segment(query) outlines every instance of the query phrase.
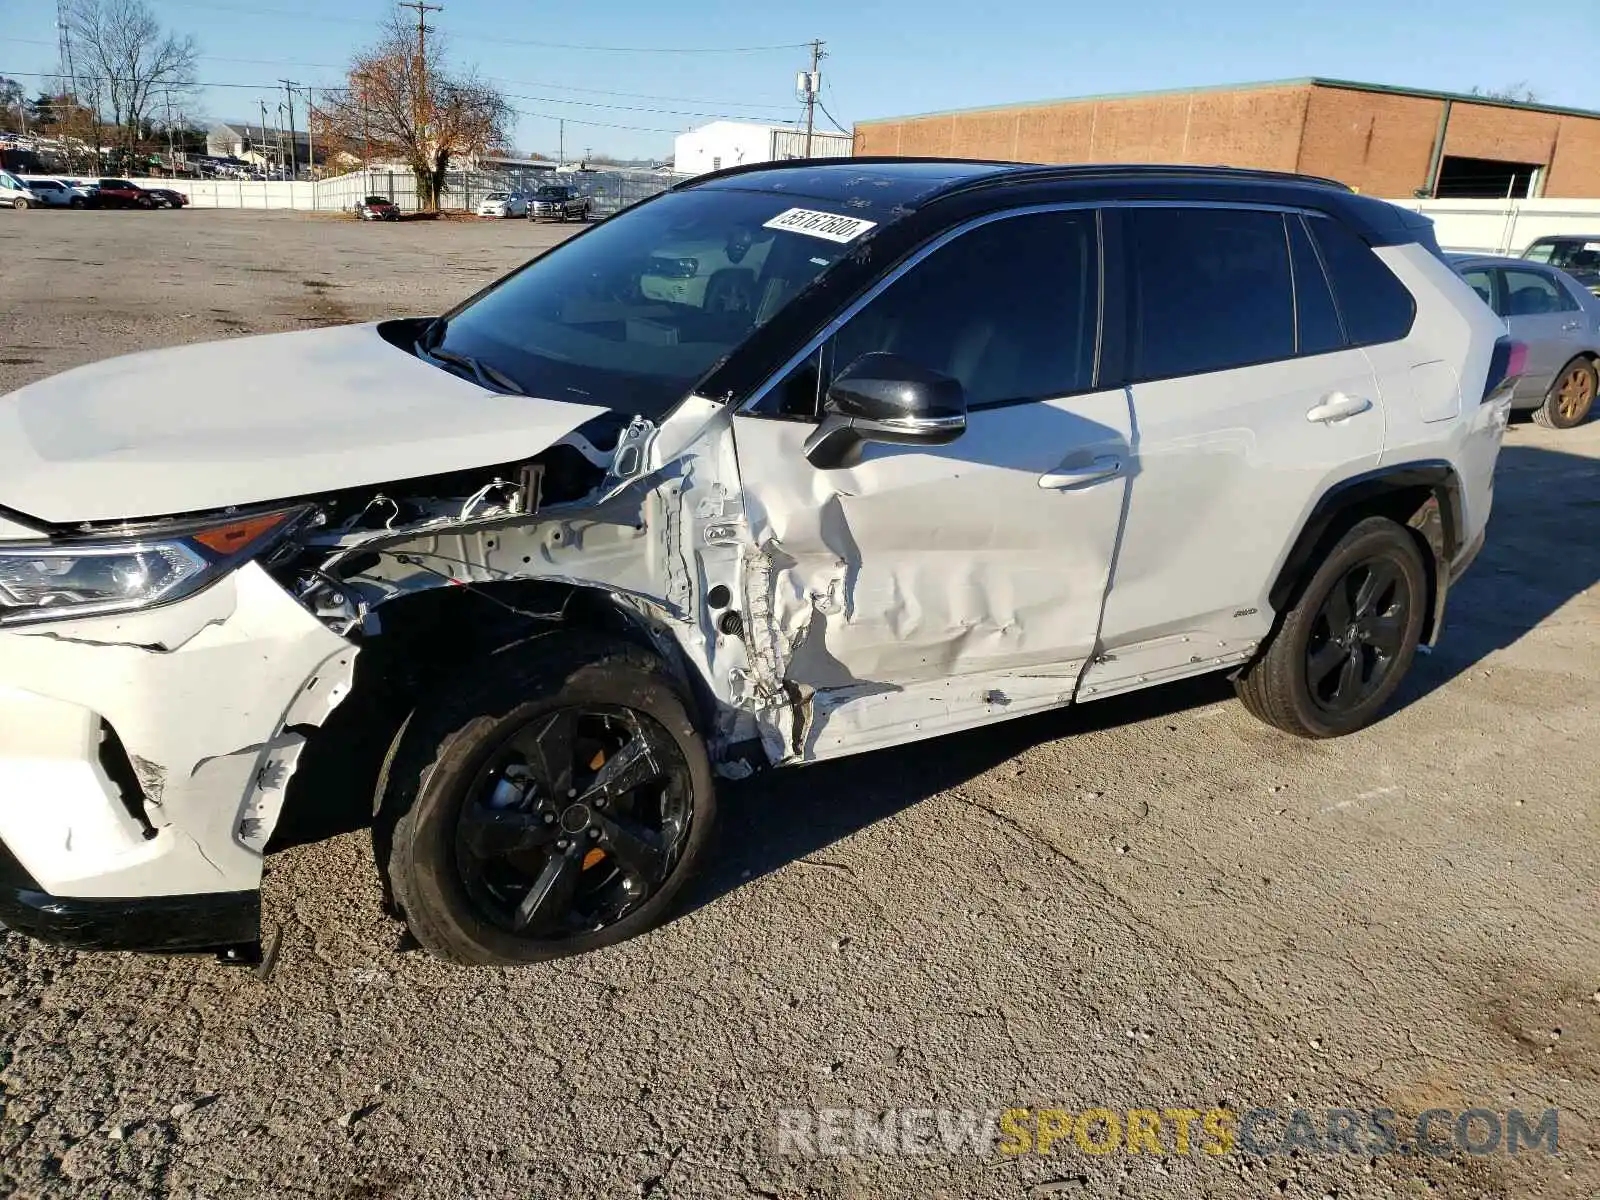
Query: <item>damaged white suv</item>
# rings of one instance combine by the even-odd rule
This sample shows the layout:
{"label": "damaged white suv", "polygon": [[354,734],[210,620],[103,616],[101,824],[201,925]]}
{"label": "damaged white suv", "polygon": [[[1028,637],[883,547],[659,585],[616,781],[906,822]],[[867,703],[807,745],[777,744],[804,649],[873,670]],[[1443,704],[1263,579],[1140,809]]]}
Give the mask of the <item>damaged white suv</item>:
{"label": "damaged white suv", "polygon": [[424,947],[465,963],[516,963],[601,947],[657,924],[709,844],[715,778],[871,750],[1210,671],[1231,670],[1247,708],[1280,729],[1320,738],[1370,722],[1441,623],[1446,592],[1480,545],[1519,352],[1412,214],[1317,180],[1259,173],[1156,167],[1050,167],[871,159],[744,168],[695,180],[587,230],[440,317],[252,338],[130,355],[37,382],[0,401],[0,922],[30,934],[84,946],[186,950],[255,944],[263,857],[280,821],[369,796],[386,895]]}

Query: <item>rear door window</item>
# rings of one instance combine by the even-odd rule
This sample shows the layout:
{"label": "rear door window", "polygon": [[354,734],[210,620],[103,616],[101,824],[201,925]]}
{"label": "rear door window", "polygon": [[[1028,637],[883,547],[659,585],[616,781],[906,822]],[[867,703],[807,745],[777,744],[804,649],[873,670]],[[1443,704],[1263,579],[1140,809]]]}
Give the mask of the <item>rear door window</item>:
{"label": "rear door window", "polygon": [[1132,377],[1135,381],[1187,376],[1294,357],[1296,353],[1295,302],[1285,217],[1273,211],[1196,208],[1133,208],[1127,209],[1126,218],[1132,319],[1128,333]]}
{"label": "rear door window", "polygon": [[1506,269],[1503,274],[1506,292],[1506,316],[1528,316],[1576,310],[1578,303],[1551,278],[1539,272],[1513,269]]}
{"label": "rear door window", "polygon": [[1330,218],[1318,217],[1307,220],[1330,280],[1346,331],[1354,345],[1371,345],[1401,340],[1409,334],[1415,314],[1415,302],[1405,287],[1364,242],[1341,223]]}

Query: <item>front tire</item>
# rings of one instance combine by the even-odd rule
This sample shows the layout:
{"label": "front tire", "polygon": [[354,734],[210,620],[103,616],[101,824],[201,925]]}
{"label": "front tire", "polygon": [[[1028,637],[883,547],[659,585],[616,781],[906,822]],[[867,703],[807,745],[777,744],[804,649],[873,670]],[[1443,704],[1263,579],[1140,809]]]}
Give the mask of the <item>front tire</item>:
{"label": "front tire", "polygon": [[1600,379],[1594,365],[1586,359],[1578,358],[1569,363],[1555,379],[1543,403],[1533,414],[1536,423],[1550,429],[1568,429],[1583,423],[1591,413]]}
{"label": "front tire", "polygon": [[375,828],[376,849],[394,898],[418,943],[438,957],[475,965],[517,965],[582,953],[626,940],[658,925],[706,852],[715,815],[714,785],[708,758],[677,684],[656,658],[620,640],[564,631],[504,649],[470,667],[453,690],[409,721],[388,772],[383,808]]}
{"label": "front tire", "polygon": [[24,198],[19,197],[13,201],[13,208],[20,211],[25,210],[29,207],[28,201]]}
{"label": "front tire", "polygon": [[1332,547],[1261,652],[1235,681],[1236,692],[1247,710],[1263,722],[1305,738],[1327,738],[1351,733],[1369,724],[1396,691],[1412,663],[1420,639],[1428,593],[1427,570],[1414,536],[1389,518],[1373,517],[1360,521]]}

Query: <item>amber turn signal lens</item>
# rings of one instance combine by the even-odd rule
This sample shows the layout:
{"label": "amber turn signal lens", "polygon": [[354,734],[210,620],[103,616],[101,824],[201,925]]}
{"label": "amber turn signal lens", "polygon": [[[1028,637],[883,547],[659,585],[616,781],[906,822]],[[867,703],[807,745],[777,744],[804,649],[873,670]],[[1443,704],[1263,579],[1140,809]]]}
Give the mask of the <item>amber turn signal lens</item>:
{"label": "amber turn signal lens", "polygon": [[279,512],[247,518],[231,524],[214,527],[192,535],[192,541],[220,555],[230,556],[239,552],[281,525],[290,514]]}

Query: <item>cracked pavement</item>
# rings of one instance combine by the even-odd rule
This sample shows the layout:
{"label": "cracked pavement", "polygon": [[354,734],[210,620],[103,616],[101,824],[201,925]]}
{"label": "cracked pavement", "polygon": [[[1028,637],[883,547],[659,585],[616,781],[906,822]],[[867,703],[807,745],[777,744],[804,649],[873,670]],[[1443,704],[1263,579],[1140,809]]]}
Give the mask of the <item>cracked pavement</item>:
{"label": "cracked pavement", "polygon": [[[1591,1197],[1600,1193],[1596,1117],[1600,1115],[1600,838],[1595,800],[1600,774],[1600,422],[1562,435],[1517,420],[1507,435],[1487,549],[1453,595],[1443,644],[1415,667],[1396,708],[1374,728],[1338,742],[1300,742],[1256,724],[1213,678],[727,787],[715,860],[677,919],[658,933],[589,957],[514,971],[457,969],[405,948],[399,927],[382,916],[368,836],[353,832],[274,854],[264,889],[267,925],[282,928],[281,956],[270,981],[202,959],[73,954],[0,933],[0,1194],[25,1196],[658,1197]],[[570,231],[526,222],[371,225],[277,213],[0,213],[0,392],[95,357],[180,342],[441,309]],[[1092,1156],[1064,1143],[1053,1155],[780,1156],[775,1135],[779,1109],[1008,1108],[1141,1107],[1560,1108],[1560,1155],[1405,1157]]]}

